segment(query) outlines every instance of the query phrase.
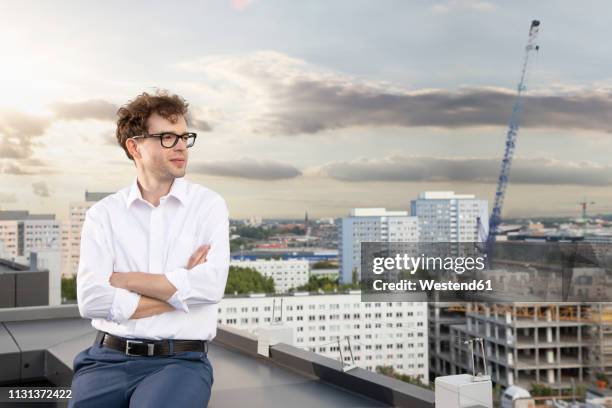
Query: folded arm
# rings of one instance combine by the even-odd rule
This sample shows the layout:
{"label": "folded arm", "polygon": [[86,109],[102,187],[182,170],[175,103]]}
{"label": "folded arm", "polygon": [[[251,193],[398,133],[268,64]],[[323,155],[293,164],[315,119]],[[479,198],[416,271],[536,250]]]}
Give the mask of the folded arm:
{"label": "folded arm", "polygon": [[212,231],[208,235],[207,244],[201,245],[192,256],[185,268],[177,268],[165,274],[153,274],[142,272],[115,272],[109,277],[110,284],[114,287],[169,303],[176,309],[189,312],[188,304],[218,303],[223,296],[228,276],[230,252],[229,247],[229,213],[224,199],[218,199],[207,211],[207,223],[202,227],[208,231]]}
{"label": "folded arm", "polygon": [[[142,272],[113,272],[109,279],[110,283],[113,287],[125,289],[139,294],[145,296],[165,302],[173,302],[177,291],[176,287],[162,274],[154,274]],[[209,245],[203,245],[197,249],[195,253],[190,258],[186,268],[191,269],[197,265],[206,261],[206,257],[209,249]]]}
{"label": "folded arm", "polygon": [[181,309],[188,311],[190,305],[219,303],[224,294],[229,270],[230,256],[229,233],[229,212],[225,201],[219,197],[206,211],[206,222],[202,225],[206,232],[204,241],[211,246],[205,263],[201,263],[191,268],[177,268],[166,273],[166,277],[177,290],[174,296]]}
{"label": "folded arm", "polygon": [[175,310],[175,308],[166,302],[150,297],[142,295],[139,301],[138,306],[133,314],[132,313],[131,319],[138,319],[152,316]]}
{"label": "folded arm", "polygon": [[77,276],[77,297],[79,310],[82,317],[91,319],[100,318],[122,323],[130,319],[137,319],[151,316],[175,310],[173,306],[163,301],[150,296],[143,295],[112,285],[110,281],[113,269],[113,254],[99,217],[94,211],[87,211],[81,235],[81,246],[79,266]]}
{"label": "folded arm", "polygon": [[136,310],[140,301],[140,295],[121,288],[114,288],[109,282],[109,278],[113,270],[113,255],[102,225],[102,215],[97,212],[93,208],[87,211],[81,234],[80,258],[77,276],[77,298],[79,310],[82,317],[93,319],[100,318],[122,323],[130,319]]}

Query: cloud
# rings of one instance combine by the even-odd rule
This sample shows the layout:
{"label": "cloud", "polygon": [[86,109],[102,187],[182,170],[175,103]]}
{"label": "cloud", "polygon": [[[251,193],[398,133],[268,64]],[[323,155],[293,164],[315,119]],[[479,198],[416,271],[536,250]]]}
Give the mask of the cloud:
{"label": "cloud", "polygon": [[10,160],[5,160],[0,163],[0,174],[19,175],[45,175],[56,174],[57,170],[52,167],[49,163],[36,158],[26,158],[28,159]]}
{"label": "cloud", "polygon": [[[55,115],[54,119],[75,120],[94,119],[113,122],[116,120],[118,107],[112,103],[99,99],[94,99],[78,102],[56,102],[50,106]],[[211,131],[212,127],[208,121],[201,119],[195,119],[192,124],[198,129],[205,132]]]}
{"label": "cloud", "polygon": [[[464,158],[439,158],[419,156],[408,156],[395,155],[377,159],[362,159],[350,161],[328,163],[319,169],[319,174],[338,180],[350,182],[457,182],[496,183],[500,168],[500,159]],[[510,182],[518,184],[606,186],[612,185],[612,166],[605,166],[590,162],[571,162],[545,158],[517,158],[513,162],[510,174]]]}
{"label": "cloud", "polygon": [[0,203],[16,203],[17,201],[16,195],[14,193],[10,193],[0,192]]}
{"label": "cloud", "polygon": [[100,133],[98,137],[93,140],[91,139],[85,138],[86,141],[92,143],[99,143],[105,145],[107,145],[118,146],[118,142],[114,131],[104,131]]}
{"label": "cloud", "polygon": [[0,133],[13,137],[26,138],[42,135],[50,123],[48,118],[34,116],[14,110],[0,110]]}
{"label": "cloud", "polygon": [[193,164],[190,168],[191,172],[217,176],[269,181],[295,178],[302,174],[297,168],[289,164],[267,160],[258,160],[244,157],[238,160],[218,161],[207,163]]}
{"label": "cloud", "polygon": [[59,119],[73,120],[88,119],[111,120],[115,118],[116,107],[111,103],[101,100],[90,100],[81,102],[57,102],[51,106],[54,116],[44,117],[31,115],[15,110],[0,110],[0,159],[17,159],[22,160],[29,159],[33,153],[34,139],[42,136],[53,122]]}
{"label": "cloud", "polygon": [[479,0],[449,0],[447,1],[436,4],[432,7],[432,11],[435,13],[445,14],[456,10],[464,10],[484,12],[488,12],[494,10],[495,6],[491,2],[487,1]]}
{"label": "cloud", "polygon": [[75,120],[89,119],[108,120],[115,120],[118,108],[112,103],[99,99],[94,99],[78,102],[57,102],[52,104],[51,108],[58,119]]}
{"label": "cloud", "polygon": [[208,121],[199,119],[195,119],[194,121],[193,119],[193,127],[200,130],[204,132],[207,132],[212,131],[212,127]]}
{"label": "cloud", "polygon": [[27,158],[29,159],[21,160],[20,162],[25,165],[30,166],[34,166],[38,167],[49,166],[48,162],[46,162],[40,159],[36,158]]}
{"label": "cloud", "polygon": [[30,175],[35,173],[25,170],[20,166],[14,163],[10,162],[6,163],[3,164],[1,173],[3,174],[18,175]]}
{"label": "cloud", "polygon": [[34,194],[41,197],[49,197],[50,195],[50,191],[48,185],[43,181],[39,182],[36,182],[32,184]]}
{"label": "cloud", "polygon": [[[235,119],[248,124],[251,132],[272,135],[312,134],[335,129],[353,127],[437,127],[449,129],[484,126],[507,126],[515,96],[514,90],[488,87],[461,87],[453,90],[441,89],[429,89],[413,90],[384,83],[355,78],[317,68],[278,52],[264,51],[242,56],[227,56],[209,57],[180,64],[180,68],[193,72],[203,72],[209,79],[226,81],[228,91],[237,87],[234,105],[241,112]],[[612,128],[612,89],[584,88],[570,92],[532,92],[525,96],[521,126],[535,128],[579,129],[610,132]]]}
{"label": "cloud", "polygon": [[32,147],[35,138],[41,136],[50,124],[50,120],[46,118],[34,116],[22,112],[11,110],[0,110],[0,159],[6,158],[15,159],[24,159],[30,157],[32,153]]}

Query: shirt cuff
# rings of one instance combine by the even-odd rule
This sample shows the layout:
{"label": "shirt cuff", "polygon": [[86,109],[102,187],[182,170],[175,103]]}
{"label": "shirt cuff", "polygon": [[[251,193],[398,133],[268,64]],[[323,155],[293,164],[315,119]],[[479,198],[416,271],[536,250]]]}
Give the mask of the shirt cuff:
{"label": "shirt cuff", "polygon": [[184,268],[176,268],[165,275],[168,280],[177,290],[170,299],[166,301],[177,310],[181,310],[188,313],[189,309],[186,301],[190,288],[187,276],[188,270]]}
{"label": "shirt cuff", "polygon": [[109,313],[108,320],[116,322],[120,324],[130,319],[136,310],[140,299],[140,295],[122,288],[116,288],[112,304]]}

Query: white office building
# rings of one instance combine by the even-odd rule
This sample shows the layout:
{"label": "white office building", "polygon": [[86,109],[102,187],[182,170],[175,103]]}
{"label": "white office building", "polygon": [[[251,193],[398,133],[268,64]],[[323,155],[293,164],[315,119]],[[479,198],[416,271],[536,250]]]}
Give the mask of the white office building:
{"label": "white office building", "polygon": [[54,214],[44,219],[27,219],[23,221],[24,234],[23,237],[23,255],[29,258],[29,254],[32,252],[49,251],[60,251],[61,243],[61,222],[56,220]]}
{"label": "white office building", "polygon": [[80,256],[80,251],[81,233],[85,217],[86,211],[98,201],[112,193],[101,192],[86,192],[84,201],[69,203],[69,220],[67,224],[63,225],[63,230],[61,234],[62,242],[61,248],[63,256],[62,275],[67,276],[73,276],[77,273]]}
{"label": "white office building", "polygon": [[355,208],[350,211],[350,216],[341,218],[339,231],[340,279],[341,283],[352,283],[354,269],[358,280],[361,276],[361,242],[419,242],[419,231],[417,217],[409,216],[407,211],[389,211],[384,208]]}
{"label": "white office building", "polygon": [[[49,305],[61,305],[61,222],[55,219],[55,214],[31,214],[27,211],[19,210],[17,211],[0,211],[0,240],[1,244],[0,257],[20,264],[27,265],[34,261],[34,269],[47,269],[49,272],[48,277]],[[32,258],[31,253],[37,253],[36,259]]]}
{"label": "white office building", "polygon": [[15,259],[18,255],[18,245],[19,225],[16,220],[8,219],[0,219],[0,240],[2,243],[3,252],[2,250],[2,258],[7,259]]}
{"label": "white office building", "polygon": [[27,211],[0,211],[0,239],[3,243],[5,257],[10,260],[16,260],[28,262],[30,253],[40,251],[60,251],[61,235],[61,225],[60,221],[55,220],[55,215],[51,214],[31,214]]}
{"label": "white office building", "polygon": [[411,215],[418,218],[420,237],[420,242],[484,242],[488,233],[488,204],[487,200],[476,199],[474,195],[468,194],[456,194],[452,191],[429,191],[419,194],[418,199],[411,201]]}
{"label": "white office building", "polygon": [[218,322],[254,332],[273,323],[293,328],[293,345],[332,358],[343,361],[345,365],[354,365],[373,371],[379,366],[392,366],[395,371],[416,377],[420,377],[422,382],[428,383],[427,302],[362,302],[360,291],[349,291],[348,293],[328,294],[310,294],[303,292],[282,296],[253,295],[249,296],[226,296],[218,305]]}
{"label": "white office building", "polygon": [[49,278],[48,293],[49,305],[62,305],[61,292],[61,253],[56,249],[52,250],[32,251],[36,253],[36,268],[42,270],[49,270]]}
{"label": "white office building", "polygon": [[266,277],[272,277],[275,287],[276,293],[286,293],[289,289],[298,287],[308,283],[309,275],[309,262],[305,259],[289,259],[283,260],[273,259],[237,260],[231,260],[230,265],[235,266],[249,268],[253,268]]}

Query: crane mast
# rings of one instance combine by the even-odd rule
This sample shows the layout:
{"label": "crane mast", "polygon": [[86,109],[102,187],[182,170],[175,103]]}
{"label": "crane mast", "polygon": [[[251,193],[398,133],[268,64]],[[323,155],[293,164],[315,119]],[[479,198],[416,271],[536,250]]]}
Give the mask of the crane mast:
{"label": "crane mast", "polygon": [[522,109],[522,96],[523,92],[526,88],[526,81],[530,60],[530,56],[538,51],[539,47],[536,43],[541,21],[533,20],[530,25],[529,34],[522,65],[520,79],[517,89],[517,93],[514,102],[507,132],[504,154],[498,179],[493,208],[489,221],[487,244],[489,254],[493,255],[493,247],[495,243],[495,239],[501,220],[501,214],[513,156],[515,150],[520,121],[520,116]]}

